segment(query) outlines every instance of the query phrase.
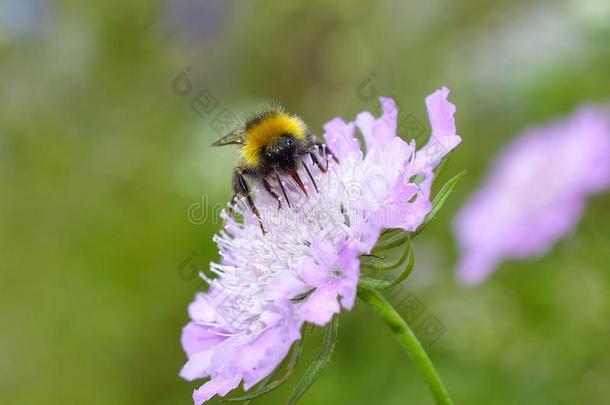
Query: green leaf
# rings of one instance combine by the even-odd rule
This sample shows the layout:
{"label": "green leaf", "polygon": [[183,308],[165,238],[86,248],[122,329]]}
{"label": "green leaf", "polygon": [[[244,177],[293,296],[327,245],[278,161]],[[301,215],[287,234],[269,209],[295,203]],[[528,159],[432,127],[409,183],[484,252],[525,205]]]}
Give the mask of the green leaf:
{"label": "green leaf", "polygon": [[447,167],[450,160],[452,156],[452,154],[448,154],[444,159],[443,158],[440,165],[435,169],[433,182],[439,178],[444,172]]}
{"label": "green leaf", "polygon": [[376,263],[382,263],[385,259],[385,257],[378,257],[363,255],[359,256],[361,267],[375,268]]}
{"label": "green leaf", "polygon": [[361,276],[357,286],[369,290],[376,290],[388,288],[392,285],[392,281],[378,279],[371,277]]}
{"label": "green leaf", "polygon": [[277,388],[287,380],[292,373],[299,357],[302,351],[303,343],[303,337],[297,341],[293,350],[290,358],[286,365],[286,368],[283,376],[277,380],[268,383],[271,378],[272,378],[273,374],[271,374],[260,383],[256,390],[246,395],[239,397],[224,399],[221,401],[226,402],[231,402],[246,401],[244,405],[248,404],[252,400]]}
{"label": "green leaf", "polygon": [[407,265],[395,280],[391,283],[390,287],[393,287],[399,284],[407,278],[411,273],[414,266],[414,256],[413,252],[412,247],[413,246],[409,245],[407,251],[408,262]]}
{"label": "green leaf", "polygon": [[385,251],[401,245],[409,240],[411,234],[401,229],[392,229],[394,230],[389,230],[384,233],[373,249],[373,252]]}
{"label": "green leaf", "polygon": [[336,314],[326,328],[321,348],[313,362],[309,367],[306,372],[297,385],[287,402],[287,405],[294,405],[317,379],[328,364],[336,342],[338,331],[339,320]]}
{"label": "green leaf", "polygon": [[410,274],[414,266],[414,256],[410,243],[401,257],[402,263],[408,259],[407,265],[394,280],[383,280],[370,277],[362,276],[359,281],[358,286],[365,289],[372,290],[376,290],[394,287],[406,279]]}
{"label": "green leaf", "polygon": [[400,266],[405,262],[408,257],[410,250],[410,243],[407,243],[404,248],[403,252],[400,257],[392,261],[387,261],[371,256],[360,257],[361,266],[377,270],[385,271],[395,269]]}
{"label": "green leaf", "polygon": [[465,175],[466,171],[464,170],[452,178],[448,181],[443,186],[435,196],[432,202],[432,207],[430,211],[425,218],[422,224],[411,236],[414,237],[420,233],[434,218],[445,203],[452,192],[463,176]]}
{"label": "green leaf", "polygon": [[[268,383],[271,379],[273,376],[273,374],[270,374],[260,382],[259,387],[266,387]],[[256,397],[248,398],[245,401],[242,405],[247,405],[251,404],[252,401],[259,396],[260,396],[265,393],[263,392],[256,394]],[[226,402],[237,401],[238,399],[232,400],[234,399],[221,399],[222,402]],[[244,398],[248,396],[244,396],[240,398]]]}

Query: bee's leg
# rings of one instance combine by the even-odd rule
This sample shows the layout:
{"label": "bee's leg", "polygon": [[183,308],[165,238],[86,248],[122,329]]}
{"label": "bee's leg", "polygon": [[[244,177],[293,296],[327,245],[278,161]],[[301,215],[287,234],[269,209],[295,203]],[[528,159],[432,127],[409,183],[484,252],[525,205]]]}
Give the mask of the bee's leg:
{"label": "bee's leg", "polygon": [[338,159],[335,155],[331,150],[326,144],[320,142],[316,142],[314,145],[318,147],[322,150],[322,156],[325,158],[326,162],[326,169],[328,169],[328,160],[327,158],[329,154],[338,165],[339,161]]}
{"label": "bee's leg", "polygon": [[260,214],[253,201],[250,194],[249,189],[242,172],[238,170],[235,170],[233,178],[233,187],[235,195],[234,198],[239,195],[245,196],[248,205],[258,219],[262,231],[264,235],[266,232],[263,226]]}
{"label": "bee's leg", "polygon": [[307,197],[308,195],[307,191],[298,173],[295,168],[295,170],[288,172],[303,192]]}
{"label": "bee's leg", "polygon": [[319,169],[321,171],[324,173],[327,171],[326,167],[321,164],[315,153],[315,152],[310,150],[309,153],[310,156],[313,162]]}
{"label": "bee's leg", "polygon": [[228,217],[232,217],[234,213],[234,206],[236,202],[237,196],[237,194],[233,194],[230,201],[228,205],[227,214]]}
{"label": "bee's leg", "polygon": [[269,183],[266,179],[263,179],[262,181],[263,185],[268,193],[270,194],[277,200],[278,204],[278,210],[281,209],[281,200],[278,194],[274,191]]}
{"label": "bee's leg", "polygon": [[283,194],[289,207],[291,208],[291,204],[289,199],[284,188],[280,178],[277,172],[275,174],[276,179]]}
{"label": "bee's leg", "polygon": [[317,193],[319,193],[319,191],[316,183],[307,165],[303,159],[301,159],[301,163],[302,163],[308,175],[312,182]]}

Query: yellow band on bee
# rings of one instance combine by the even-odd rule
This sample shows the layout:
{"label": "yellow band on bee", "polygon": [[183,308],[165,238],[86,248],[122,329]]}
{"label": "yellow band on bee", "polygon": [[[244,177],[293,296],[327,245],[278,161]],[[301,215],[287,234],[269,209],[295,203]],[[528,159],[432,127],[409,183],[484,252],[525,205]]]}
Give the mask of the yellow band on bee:
{"label": "yellow band on bee", "polygon": [[252,167],[256,167],[260,162],[260,154],[263,149],[273,145],[281,135],[285,134],[290,135],[297,139],[303,138],[306,134],[306,127],[303,121],[299,117],[290,115],[282,112],[273,112],[264,117],[258,122],[254,123],[250,127],[246,129],[244,145],[241,147],[240,152],[243,164]]}

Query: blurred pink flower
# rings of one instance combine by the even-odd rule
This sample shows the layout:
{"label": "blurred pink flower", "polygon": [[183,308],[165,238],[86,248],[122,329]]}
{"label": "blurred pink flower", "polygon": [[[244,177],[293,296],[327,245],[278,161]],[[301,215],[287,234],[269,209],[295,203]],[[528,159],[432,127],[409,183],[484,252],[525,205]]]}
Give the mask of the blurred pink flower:
{"label": "blurred pink flower", "polygon": [[[246,391],[272,372],[287,354],[293,342],[300,338],[300,329],[304,322],[324,326],[343,308],[349,310],[354,304],[360,269],[359,255],[370,252],[384,228],[400,228],[415,231],[430,209],[430,186],[433,175],[432,170],[448,152],[461,141],[455,132],[453,116],[456,108],[447,101],[448,90],[444,88],[430,95],[426,100],[433,135],[426,146],[416,153],[414,143],[408,144],[396,135],[397,110],[393,100],[381,97],[382,115],[379,119],[367,112],[359,113],[355,121],[347,123],[337,117],[324,126],[326,143],[339,162],[335,162],[322,153],[318,156],[329,169],[324,173],[309,158],[303,160],[315,181],[315,186],[304,167],[298,172],[308,193],[308,197],[288,178],[282,181],[291,205],[283,204],[279,211],[277,201],[265,189],[255,185],[252,191],[266,233],[262,233],[258,219],[242,200],[234,208],[240,219],[223,215],[226,220],[225,227],[214,239],[220,249],[221,263],[211,263],[211,270],[218,276],[212,280],[202,275],[211,286],[207,292],[198,294],[189,309],[191,321],[183,330],[182,343],[189,360],[180,373],[186,379],[211,378],[193,394],[195,403],[201,404],[215,395],[223,396],[242,382]],[[356,127],[361,131],[366,147],[365,154],[356,135]],[[422,180],[416,183],[412,180],[417,174]]]}
{"label": "blurred pink flower", "polygon": [[454,222],[454,230],[461,253],[456,275],[462,282],[471,284],[483,281],[504,259],[533,257],[545,254],[557,240],[575,227],[581,217],[588,195],[606,190],[610,185],[610,109],[603,107],[585,106],[565,119],[527,130],[500,153],[482,186],[473,195],[457,215]]}

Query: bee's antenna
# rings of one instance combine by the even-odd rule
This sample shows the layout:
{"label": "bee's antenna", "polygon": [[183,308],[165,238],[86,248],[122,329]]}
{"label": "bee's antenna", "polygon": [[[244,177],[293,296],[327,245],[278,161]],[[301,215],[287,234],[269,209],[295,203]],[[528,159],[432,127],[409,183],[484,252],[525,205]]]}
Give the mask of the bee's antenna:
{"label": "bee's antenna", "polygon": [[240,145],[244,143],[244,135],[242,131],[236,130],[224,136],[211,144],[211,146],[223,146],[231,144],[238,144]]}

